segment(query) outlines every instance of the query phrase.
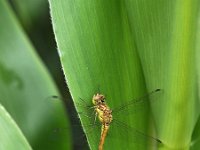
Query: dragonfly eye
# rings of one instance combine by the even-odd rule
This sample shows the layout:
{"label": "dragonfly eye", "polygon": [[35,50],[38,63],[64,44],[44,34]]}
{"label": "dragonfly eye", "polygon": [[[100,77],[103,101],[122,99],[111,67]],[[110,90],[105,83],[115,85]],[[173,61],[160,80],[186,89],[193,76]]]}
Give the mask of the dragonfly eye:
{"label": "dragonfly eye", "polygon": [[106,101],[102,100],[100,101],[103,103]]}

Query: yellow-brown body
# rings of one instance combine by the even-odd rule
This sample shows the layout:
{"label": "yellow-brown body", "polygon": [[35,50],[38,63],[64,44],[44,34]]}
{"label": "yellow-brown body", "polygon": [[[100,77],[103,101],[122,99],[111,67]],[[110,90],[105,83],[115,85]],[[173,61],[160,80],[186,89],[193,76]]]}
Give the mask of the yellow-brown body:
{"label": "yellow-brown body", "polygon": [[113,118],[112,117],[112,111],[107,105],[105,101],[105,99],[104,95],[98,94],[98,92],[95,96],[94,94],[92,101],[94,105],[95,109],[96,115],[101,123],[102,124],[101,135],[99,146],[98,150],[103,150],[103,144],[104,146],[106,136],[108,132],[108,130]]}

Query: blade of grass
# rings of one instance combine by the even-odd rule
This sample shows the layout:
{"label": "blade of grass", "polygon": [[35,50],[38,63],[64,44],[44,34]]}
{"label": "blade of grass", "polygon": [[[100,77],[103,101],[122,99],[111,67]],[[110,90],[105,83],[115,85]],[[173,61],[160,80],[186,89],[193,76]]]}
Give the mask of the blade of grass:
{"label": "blade of grass", "polygon": [[70,149],[70,141],[69,134],[63,132],[59,138],[54,141],[50,140],[50,136],[53,132],[53,129],[57,128],[60,126],[67,126],[66,116],[64,120],[63,117],[58,118],[55,116],[63,116],[64,114],[62,107],[59,103],[54,103],[56,112],[50,112],[48,104],[45,99],[52,95],[59,95],[59,94],[52,80],[47,71],[28,40],[27,39],[6,1],[0,0],[0,20],[3,20],[0,25],[0,94],[0,100],[2,104],[7,110],[11,115],[28,140],[31,145],[34,149],[42,150],[47,149],[64,149],[62,150]]}
{"label": "blade of grass", "polygon": [[5,149],[10,150],[14,150],[18,149],[23,150],[30,150],[32,149],[29,144],[20,130],[17,125],[6,110],[4,108],[1,104],[0,107],[0,141],[0,149],[4,150]]}

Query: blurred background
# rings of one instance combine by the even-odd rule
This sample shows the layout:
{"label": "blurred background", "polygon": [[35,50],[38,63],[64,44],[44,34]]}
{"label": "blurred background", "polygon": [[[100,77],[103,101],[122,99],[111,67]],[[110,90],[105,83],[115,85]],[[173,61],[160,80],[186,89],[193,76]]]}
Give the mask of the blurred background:
{"label": "blurred background", "polygon": [[[68,114],[72,128],[72,137],[73,141],[72,145],[73,149],[83,149],[88,149],[87,143],[78,118],[73,116],[77,116],[72,100],[70,96],[68,88],[64,79],[64,76],[58,55],[57,48],[53,31],[52,27],[50,14],[48,0],[8,0],[8,2],[11,6],[18,20],[26,33],[25,33],[28,37],[37,52],[53,78],[62,96],[62,100],[64,101],[67,115]],[[77,143],[76,140],[80,138],[82,142]],[[63,129],[59,130],[55,132],[63,131]],[[60,133],[55,133],[58,134]]]}

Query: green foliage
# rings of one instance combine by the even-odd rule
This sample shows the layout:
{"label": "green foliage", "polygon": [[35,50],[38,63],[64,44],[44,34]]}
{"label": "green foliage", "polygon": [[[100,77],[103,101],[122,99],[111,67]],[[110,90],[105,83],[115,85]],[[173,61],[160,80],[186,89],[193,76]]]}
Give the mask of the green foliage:
{"label": "green foliage", "polygon": [[[93,95],[97,90],[99,86],[102,93],[106,94],[108,103],[111,108],[124,104],[127,100],[139,97],[148,91],[158,88],[163,90],[162,94],[156,98],[158,102],[151,104],[156,131],[159,138],[163,143],[158,149],[189,149],[191,142],[192,134],[199,115],[198,108],[199,104],[197,92],[197,69],[198,64],[195,57],[198,47],[198,41],[199,35],[197,35],[199,2],[198,0],[172,0],[164,1],[156,0],[152,1],[146,0],[133,0],[117,1],[113,0],[107,1],[106,0],[96,1],[89,0],[85,1],[79,0],[75,1],[71,0],[50,0],[50,5],[53,25],[61,61],[67,82],[73,99],[76,105],[80,100],[79,96],[91,104],[91,99]],[[115,140],[106,140],[105,149],[140,149],[139,140],[132,142],[134,135],[129,135],[126,139],[115,142]],[[143,113],[129,118],[125,122],[130,126],[134,125],[145,133],[148,133],[150,113],[147,108]],[[100,130],[95,130],[93,134],[87,134],[88,139],[91,149],[97,149],[98,145]],[[113,138],[120,138],[120,132],[124,131],[119,128],[113,131],[117,135]],[[81,117],[82,123],[87,125],[87,118]],[[77,104],[77,110],[80,111],[81,109]]]}
{"label": "green foliage", "polygon": [[[49,96],[54,95],[59,95],[59,94],[49,74],[36,53],[35,53],[33,48],[20,26],[7,3],[3,0],[0,0],[0,20],[2,20],[0,26],[0,96],[0,102],[6,109],[15,121],[17,125],[22,131],[25,136],[29,142],[32,148],[37,150],[52,149],[59,149],[63,150],[70,149],[71,144],[69,136],[71,136],[69,132],[66,136],[67,131],[60,133],[61,136],[52,139],[54,129],[60,126],[67,126],[67,121],[63,119],[64,112],[61,103],[48,101],[46,100]],[[0,139],[6,138],[2,142],[2,139],[0,145],[4,144],[3,142],[8,142],[7,145],[13,142],[11,145],[19,145],[18,141],[22,138],[17,129],[16,131],[16,126],[7,126],[8,133],[2,133],[1,131]],[[16,137],[4,138],[5,137],[5,134],[16,136]],[[28,150],[27,143],[22,139]],[[50,110],[51,103],[54,110]],[[13,122],[12,119],[8,118],[8,121]],[[17,140],[17,135],[20,138]],[[17,149],[23,149],[21,148],[16,148]],[[60,116],[61,118],[56,117]],[[14,138],[13,141],[11,139]],[[0,125],[4,126],[3,124]]]}
{"label": "green foliage", "polygon": [[42,0],[14,0],[12,1],[11,1],[14,8],[16,12],[16,13],[19,17],[19,20],[20,18],[22,24],[25,25],[26,28],[30,28],[30,27],[34,26],[35,22],[36,22],[37,18],[42,17],[43,17],[43,13],[44,14],[47,12],[48,8],[48,1]]}
{"label": "green foliage", "polygon": [[1,143],[0,145],[0,149],[14,150],[18,149],[25,150],[31,150],[31,148],[26,140],[24,136],[16,124],[6,110],[0,104],[0,133],[1,131],[0,139]]}

